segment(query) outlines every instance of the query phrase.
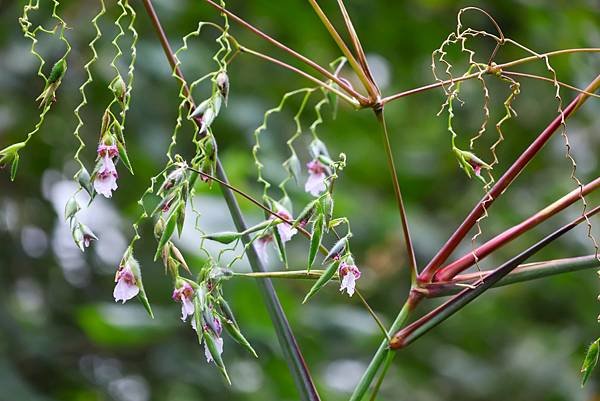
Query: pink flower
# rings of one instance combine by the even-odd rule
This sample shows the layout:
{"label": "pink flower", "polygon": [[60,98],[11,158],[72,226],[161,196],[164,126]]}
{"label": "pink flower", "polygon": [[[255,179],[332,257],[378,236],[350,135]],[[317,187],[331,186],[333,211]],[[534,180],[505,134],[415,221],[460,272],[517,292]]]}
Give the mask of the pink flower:
{"label": "pink flower", "polygon": [[255,248],[257,253],[259,257],[264,263],[268,262],[268,245],[273,241],[273,237],[271,234],[267,234],[257,239],[255,243]]}
{"label": "pink flower", "polygon": [[471,166],[473,169],[476,176],[481,176],[481,173],[482,165],[478,163],[473,160],[469,160],[468,162]]}
{"label": "pink flower", "polygon": [[[288,241],[297,233],[297,229],[292,227],[291,225],[285,222],[276,225],[277,229],[282,242],[284,243]],[[285,219],[289,221],[293,221],[293,218],[289,212],[282,207],[281,207],[277,213],[278,216]]]}
{"label": "pink flower", "polygon": [[113,160],[113,159],[118,153],[118,148],[114,145],[107,145],[101,144],[98,148],[98,154],[101,159],[100,166],[94,180],[94,190],[108,198],[112,197],[112,191],[117,189],[117,185],[116,183],[118,176]]}
{"label": "pink flower", "polygon": [[[223,340],[221,337],[222,330],[222,326],[219,318],[210,314],[210,316],[214,319],[212,325],[204,325],[204,331],[208,333],[205,334],[214,338],[215,345],[218,353],[220,356],[223,352]],[[205,357],[209,363],[214,360],[205,339],[204,343]]]}
{"label": "pink flower", "polygon": [[356,281],[361,277],[361,273],[355,265],[351,265],[344,262],[342,262],[339,267],[338,272],[341,282],[340,291],[346,290],[348,295],[351,297],[354,294]]}
{"label": "pink flower", "polygon": [[315,159],[307,164],[308,172],[308,178],[305,184],[305,191],[315,196],[319,196],[321,192],[325,191],[328,188],[325,182],[326,176],[326,168],[319,160]]}
{"label": "pink flower", "polygon": [[181,287],[174,289],[172,296],[174,301],[183,303],[182,304],[181,308],[182,316],[181,320],[185,321],[187,317],[194,314],[194,305],[193,300],[195,292],[192,286],[189,283],[185,282]]}
{"label": "pink flower", "polygon": [[113,293],[116,302],[122,300],[122,303],[124,303],[128,300],[136,296],[139,292],[139,288],[135,277],[131,268],[127,265],[120,267],[116,274],[115,279],[116,284]]}

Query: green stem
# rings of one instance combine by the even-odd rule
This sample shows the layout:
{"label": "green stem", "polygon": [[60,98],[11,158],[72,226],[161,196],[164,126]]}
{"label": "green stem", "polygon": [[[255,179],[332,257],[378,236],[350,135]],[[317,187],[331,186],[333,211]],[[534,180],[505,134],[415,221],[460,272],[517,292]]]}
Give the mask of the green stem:
{"label": "green stem", "polygon": [[381,125],[384,145],[388,166],[392,181],[397,205],[400,215],[403,234],[408,256],[411,278],[411,282],[413,286],[416,284],[417,274],[418,276],[416,258],[410,232],[408,221],[404,204],[398,179],[392,152],[383,109],[375,111],[377,119]]}
{"label": "green stem", "polygon": [[[294,380],[303,400],[320,400],[319,396],[301,352],[271,281],[269,278],[262,280],[256,280],[263,297],[267,300],[266,304],[268,312],[274,325],[278,339],[280,343],[289,367],[293,374]],[[241,232],[245,231],[247,228],[233,191],[228,186],[222,186],[222,192],[237,230]],[[253,246],[249,246],[246,251],[246,255],[254,272],[265,272],[265,269]],[[217,160],[216,171],[217,177],[224,182],[228,182],[225,172],[219,160]],[[245,245],[252,240],[249,235],[243,235],[241,240]]]}
{"label": "green stem", "polygon": [[[393,358],[395,353],[390,350],[388,345],[388,341],[384,338],[379,347],[360,380],[351,396],[350,401],[360,401],[368,391],[369,387],[382,364],[389,358]],[[395,332],[401,328],[408,318],[409,314],[413,307],[413,305],[409,299],[405,303],[395,320],[388,331],[388,335]]]}

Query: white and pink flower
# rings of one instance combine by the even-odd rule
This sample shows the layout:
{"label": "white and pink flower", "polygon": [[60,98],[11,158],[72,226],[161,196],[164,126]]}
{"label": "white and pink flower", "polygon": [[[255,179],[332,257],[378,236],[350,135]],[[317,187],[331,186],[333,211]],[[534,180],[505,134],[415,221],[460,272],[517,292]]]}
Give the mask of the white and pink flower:
{"label": "white and pink flower", "polygon": [[195,292],[193,288],[188,282],[184,282],[179,288],[175,288],[172,295],[172,299],[177,302],[181,302],[182,306],[181,307],[182,316],[181,318],[184,322],[188,316],[192,316],[194,313],[194,304],[193,299],[195,295]]}
{"label": "white and pink flower", "polygon": [[350,297],[354,294],[355,290],[356,281],[361,277],[361,273],[355,265],[349,264],[342,262],[339,267],[338,272],[341,282],[340,289],[343,293],[344,289]]}
{"label": "white and pink flower", "polygon": [[[276,225],[281,240],[283,243],[287,242],[297,233],[297,229],[292,227],[288,222],[283,222]],[[280,207],[277,213],[278,216],[288,221],[293,221],[293,217],[287,210],[282,207]]]}
{"label": "white and pink flower", "polygon": [[108,198],[112,197],[112,191],[117,189],[116,180],[117,182],[118,174],[113,160],[118,154],[118,149],[116,145],[110,145],[100,144],[97,151],[100,158],[100,166],[95,176],[94,183],[94,188],[98,194],[99,193]]}
{"label": "white and pink flower", "polygon": [[308,172],[308,178],[305,184],[305,191],[309,193],[314,196],[318,196],[327,189],[326,181],[327,171],[326,167],[317,159],[315,159],[307,164]]}
{"label": "white and pink flower", "polygon": [[138,287],[137,280],[131,268],[126,264],[125,266],[121,266],[117,272],[115,278],[116,284],[113,293],[116,302],[121,301],[123,303],[139,294],[140,288]]}
{"label": "white and pink flower", "polygon": [[273,237],[271,234],[267,234],[257,239],[254,245],[257,253],[259,257],[264,263],[268,262],[268,245],[273,242]]}

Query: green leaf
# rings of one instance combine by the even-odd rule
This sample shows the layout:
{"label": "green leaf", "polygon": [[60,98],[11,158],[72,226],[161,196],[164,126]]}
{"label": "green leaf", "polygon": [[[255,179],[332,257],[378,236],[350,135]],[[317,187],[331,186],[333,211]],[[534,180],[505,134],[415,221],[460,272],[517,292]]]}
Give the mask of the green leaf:
{"label": "green leaf", "polygon": [[178,234],[180,238],[184,227],[185,219],[186,203],[183,200],[179,202],[178,207],[175,212],[176,212],[177,216],[177,224]]}
{"label": "green leaf", "polygon": [[253,355],[258,358],[258,356],[256,352],[247,340],[243,335],[237,326],[237,325],[232,322],[228,319],[224,319],[223,322],[225,328],[233,340],[234,340],[245,348]]}
{"label": "green leaf", "polygon": [[117,140],[117,145],[119,153],[120,158],[123,162],[132,175],[134,175],[133,169],[131,164],[127,153],[125,147],[122,142],[118,141]]}
{"label": "green leaf", "polygon": [[328,227],[333,217],[334,202],[333,198],[329,192],[327,192],[319,198],[321,207],[323,211],[325,218],[325,222]]}
{"label": "green leaf", "polygon": [[599,357],[599,346],[600,338],[590,344],[581,369],[582,376],[582,380],[581,385],[583,387],[587,381],[590,375],[597,364]]}
{"label": "green leaf", "polygon": [[316,220],[313,224],[313,230],[311,238],[308,261],[308,265],[307,270],[310,271],[315,259],[321,244],[325,223],[323,214],[319,214]]}
{"label": "green leaf", "polygon": [[218,351],[217,346],[215,340],[211,334],[205,331],[203,337],[208,349],[215,363],[228,383],[228,384],[232,384],[226,370],[224,363],[220,354]]}
{"label": "green leaf", "polygon": [[334,276],[338,269],[340,262],[338,259],[328,266],[322,276],[318,279],[305,297],[302,303],[304,304],[326,284],[328,283],[330,279]]}
{"label": "green leaf", "polygon": [[[283,263],[286,269],[288,269],[288,264],[287,255],[285,247],[285,243],[282,240],[278,230],[276,226],[273,230],[273,233],[277,247],[280,259]],[[279,223],[282,224],[286,224],[284,223]]]}
{"label": "green leaf", "polygon": [[158,244],[156,253],[154,259],[155,262],[161,254],[163,248],[171,238],[177,224],[177,213],[173,212],[169,217],[161,236]]}

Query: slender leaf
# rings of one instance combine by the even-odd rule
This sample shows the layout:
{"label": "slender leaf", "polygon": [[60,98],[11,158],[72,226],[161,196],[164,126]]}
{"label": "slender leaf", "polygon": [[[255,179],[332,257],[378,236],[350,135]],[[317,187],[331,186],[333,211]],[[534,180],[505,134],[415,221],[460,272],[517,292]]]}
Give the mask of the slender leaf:
{"label": "slender leaf", "polygon": [[324,229],[325,223],[325,219],[323,214],[319,214],[319,215],[313,225],[313,230],[311,238],[307,269],[309,272],[315,259],[322,241],[322,237]]}
{"label": "slender leaf", "polygon": [[318,279],[305,297],[302,303],[307,303],[308,299],[315,295],[324,285],[326,285],[329,280],[334,276],[338,269],[340,261],[336,260],[328,266],[322,276]]}

